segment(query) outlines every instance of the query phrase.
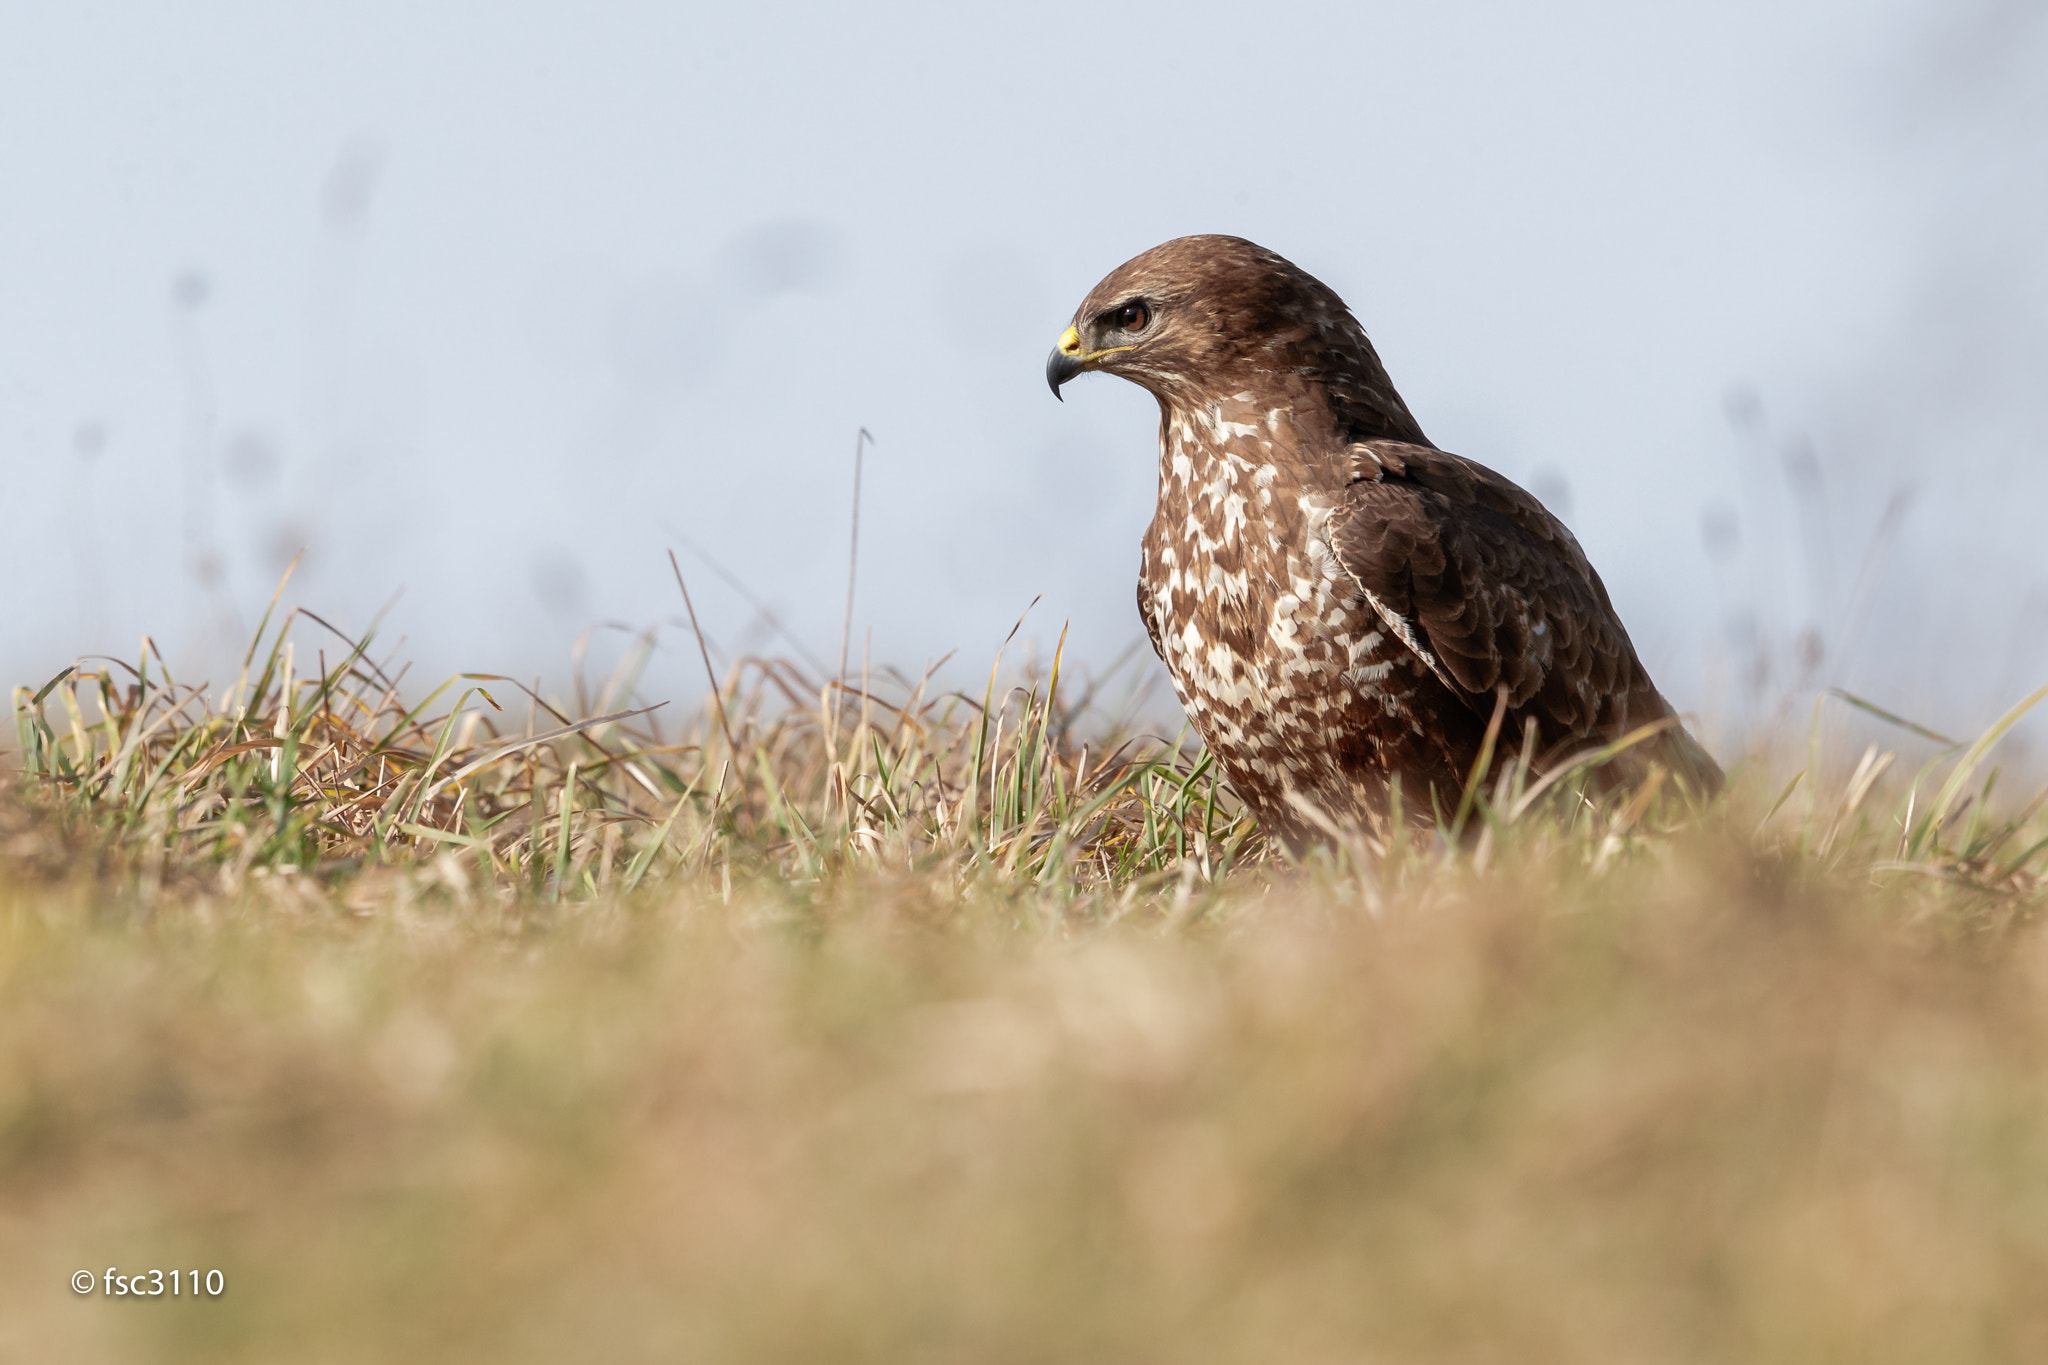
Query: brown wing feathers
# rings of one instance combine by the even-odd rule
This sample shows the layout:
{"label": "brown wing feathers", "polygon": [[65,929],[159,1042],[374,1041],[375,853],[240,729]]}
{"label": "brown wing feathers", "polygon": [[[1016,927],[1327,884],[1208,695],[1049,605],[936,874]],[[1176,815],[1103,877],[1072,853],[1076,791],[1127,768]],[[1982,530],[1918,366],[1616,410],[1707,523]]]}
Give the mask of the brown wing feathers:
{"label": "brown wing feathers", "polygon": [[1402,617],[1451,685],[1477,712],[1491,713],[1497,689],[1506,689],[1511,717],[1533,717],[1552,740],[1669,713],[1648,682],[1599,581],[1573,537],[1525,491],[1469,461],[1430,448],[1373,443],[1370,460],[1354,460],[1362,476],[1347,488],[1345,514],[1334,543],[1340,560],[1382,611]]}

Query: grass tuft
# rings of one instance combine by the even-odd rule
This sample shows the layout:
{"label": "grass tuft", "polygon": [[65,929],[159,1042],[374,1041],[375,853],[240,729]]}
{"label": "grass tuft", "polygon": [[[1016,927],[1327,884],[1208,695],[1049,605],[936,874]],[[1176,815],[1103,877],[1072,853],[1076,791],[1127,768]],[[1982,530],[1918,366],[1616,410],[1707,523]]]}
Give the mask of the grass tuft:
{"label": "grass tuft", "polygon": [[[1115,893],[1193,860],[1210,880],[1262,846],[1254,824],[1223,788],[1212,761],[1181,742],[1128,733],[1077,739],[1094,692],[1071,704],[1062,694],[1062,650],[1044,680],[1003,687],[999,659],[980,698],[889,675],[841,685],[781,659],[743,658],[697,713],[666,725],[663,704],[639,705],[634,690],[655,640],[644,634],[601,687],[578,681],[572,707],[502,674],[458,674],[410,704],[397,671],[371,658],[371,635],[351,640],[302,608],[260,634],[228,687],[180,684],[148,641],[138,661],[75,666],[14,698],[21,767],[54,810],[154,866],[209,873],[229,889],[253,873],[289,870],[329,878],[451,856],[471,874],[554,901],[589,899],[692,873],[816,882],[855,869],[890,869],[1059,896]],[[332,653],[294,637],[303,624],[335,641]]]}

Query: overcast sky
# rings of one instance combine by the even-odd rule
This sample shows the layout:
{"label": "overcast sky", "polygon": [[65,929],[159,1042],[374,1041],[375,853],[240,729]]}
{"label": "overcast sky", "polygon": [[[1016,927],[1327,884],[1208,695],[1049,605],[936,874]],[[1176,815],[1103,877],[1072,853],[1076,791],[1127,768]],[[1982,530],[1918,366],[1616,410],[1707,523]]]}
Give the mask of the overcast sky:
{"label": "overcast sky", "polygon": [[[1255,238],[1327,280],[1353,305],[1430,437],[1534,487],[1575,527],[1667,693],[1736,724],[1756,656],[1785,676],[1807,631],[1822,641],[1812,680],[1847,684],[1961,727],[2048,677],[2048,27],[2039,4],[1910,0],[1731,0],[1693,7],[1598,4],[815,6],[352,4],[0,5],[0,465],[10,515],[0,551],[9,591],[0,665],[27,682],[92,649],[131,654],[144,631],[196,668],[251,626],[290,554],[308,551],[290,596],[353,629],[402,588],[390,622],[420,670],[564,671],[575,635],[600,620],[646,625],[679,612],[664,552],[677,547],[711,634],[727,650],[781,647],[689,544],[722,563],[822,656],[839,643],[855,432],[868,429],[857,618],[880,658],[911,667],[953,648],[978,668],[1037,594],[1025,635],[1106,662],[1139,636],[1131,584],[1154,485],[1156,409],[1138,389],[1098,376],[1047,394],[1042,359],[1086,289],[1121,261],[1166,237],[1219,230]],[[668,651],[650,690],[694,694],[695,649]]]}

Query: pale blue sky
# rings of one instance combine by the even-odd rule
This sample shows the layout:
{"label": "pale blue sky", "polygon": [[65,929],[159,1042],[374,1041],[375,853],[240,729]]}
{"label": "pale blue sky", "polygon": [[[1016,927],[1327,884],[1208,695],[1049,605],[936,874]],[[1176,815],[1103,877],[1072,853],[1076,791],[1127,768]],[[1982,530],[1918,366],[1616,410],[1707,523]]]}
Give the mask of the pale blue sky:
{"label": "pale blue sky", "polygon": [[[562,671],[576,632],[597,619],[643,624],[678,612],[663,552],[687,535],[743,577],[821,655],[837,649],[854,432],[871,430],[858,613],[881,657],[910,667],[953,648],[978,667],[1037,593],[1029,634],[1105,660],[1138,636],[1131,584],[1152,488],[1154,413],[1144,394],[1100,377],[1046,394],[1041,359],[1086,288],[1135,251],[1188,231],[1234,231],[1282,251],[1345,293],[1431,437],[1561,499],[1646,657],[1681,704],[1732,713],[1732,666],[1752,634],[1780,658],[1810,620],[1832,639],[1822,674],[1964,725],[2048,674],[2048,475],[2048,29],[2030,4],[1741,0],[1711,5],[516,6],[499,3],[0,7],[0,470],[14,512],[0,554],[12,594],[0,664],[25,681],[88,649],[132,650],[143,631],[194,664],[255,616],[289,550],[310,547],[294,597],[352,627],[402,587],[393,622],[421,670]],[[683,554],[716,639],[765,647],[746,604]],[[694,694],[695,655],[671,652],[651,688]],[[226,572],[212,599],[190,569],[203,544]],[[1898,532],[1868,552],[1895,496]]]}

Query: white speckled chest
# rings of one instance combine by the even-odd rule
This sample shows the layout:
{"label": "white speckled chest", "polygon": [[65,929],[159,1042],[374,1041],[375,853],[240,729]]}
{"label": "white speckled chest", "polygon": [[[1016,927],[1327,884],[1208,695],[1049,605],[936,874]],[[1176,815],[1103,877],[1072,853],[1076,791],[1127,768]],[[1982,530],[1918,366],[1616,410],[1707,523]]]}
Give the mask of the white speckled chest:
{"label": "white speckled chest", "polygon": [[1287,410],[1257,411],[1244,396],[1197,413],[1171,412],[1162,424],[1159,508],[1143,542],[1140,599],[1183,706],[1238,788],[1258,808],[1298,792],[1337,812],[1351,808],[1361,756],[1381,749],[1372,736],[1420,729],[1407,701],[1413,684],[1406,647],[1389,635],[1330,546],[1342,485],[1308,462]]}

